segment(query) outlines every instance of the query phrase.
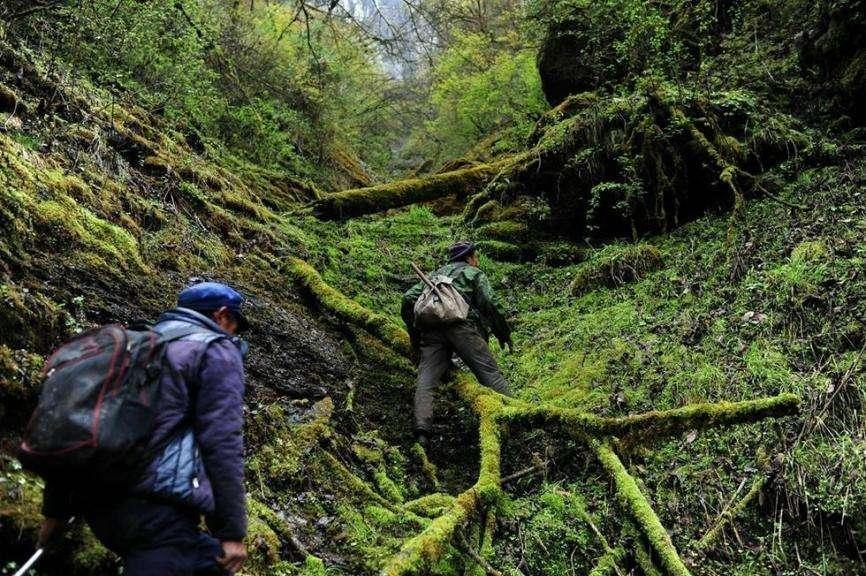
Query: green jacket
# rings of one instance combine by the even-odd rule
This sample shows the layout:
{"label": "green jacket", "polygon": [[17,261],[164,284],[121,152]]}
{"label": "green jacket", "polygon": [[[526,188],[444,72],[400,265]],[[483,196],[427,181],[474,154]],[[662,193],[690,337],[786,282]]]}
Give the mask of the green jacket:
{"label": "green jacket", "polygon": [[[453,285],[461,294],[470,306],[468,321],[475,323],[486,340],[490,332],[503,344],[510,341],[511,331],[506,319],[504,307],[499,299],[494,293],[487,276],[479,269],[464,262],[446,264],[430,276],[443,275],[454,279]],[[401,314],[414,344],[417,342],[418,332],[414,325],[414,305],[424,290],[425,284],[420,281],[404,294],[401,309]]]}

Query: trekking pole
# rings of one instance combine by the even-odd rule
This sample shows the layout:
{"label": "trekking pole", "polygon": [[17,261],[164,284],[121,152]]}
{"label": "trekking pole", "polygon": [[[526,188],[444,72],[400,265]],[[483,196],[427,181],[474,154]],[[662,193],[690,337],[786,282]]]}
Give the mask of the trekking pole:
{"label": "trekking pole", "polygon": [[[24,576],[27,571],[38,561],[45,551],[45,547],[39,547],[36,551],[25,563],[13,576]],[[75,519],[74,515],[67,521],[67,526],[73,523]]]}
{"label": "trekking pole", "polygon": [[39,548],[30,558],[13,576],[23,576],[38,560],[44,552],[44,548]]}

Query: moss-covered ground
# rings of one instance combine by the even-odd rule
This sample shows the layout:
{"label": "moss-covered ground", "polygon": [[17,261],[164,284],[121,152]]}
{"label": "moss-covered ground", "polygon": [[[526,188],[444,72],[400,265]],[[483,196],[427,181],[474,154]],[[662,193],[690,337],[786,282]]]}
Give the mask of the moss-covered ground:
{"label": "moss-covered ground", "polygon": [[[765,474],[760,497],[751,499],[710,547],[691,556],[697,573],[798,574],[805,570],[843,574],[857,569],[861,501],[866,495],[862,469],[859,407],[863,399],[864,285],[862,277],[866,221],[858,178],[862,165],[807,168],[791,163],[776,175],[788,182],[778,199],[750,202],[739,216],[709,216],[636,246],[585,247],[585,262],[553,267],[542,260],[520,263],[499,261],[482,252],[482,265],[514,315],[516,353],[497,355],[521,399],[613,415],[675,407],[694,402],[744,399],[790,391],[805,397],[808,409],[803,417],[721,431],[690,432],[675,440],[625,449],[628,467],[642,482],[679,549],[688,549]],[[354,220],[343,225],[317,224],[329,247],[310,255],[329,283],[369,307],[398,319],[399,292],[414,281],[408,265],[412,260],[429,269],[439,263],[448,244],[456,238],[484,237],[484,229],[470,230],[459,217],[443,218],[423,206],[387,216]],[[599,474],[568,446],[549,444],[538,430],[518,439],[527,462],[532,450],[553,450],[556,473],[547,470],[546,484],[534,477],[519,481],[521,505],[500,520],[495,547],[498,567],[530,568],[531,573],[558,573],[566,559],[545,549],[551,540],[550,528],[536,529],[524,510],[557,486],[567,486],[593,510],[616,517],[615,504],[588,481]],[[560,520],[559,534],[573,547],[563,556],[590,568],[600,549],[582,545],[574,524]],[[446,443],[451,423],[442,416],[436,428]],[[776,460],[772,476],[761,459]],[[614,530],[606,534],[614,542],[623,537]],[[573,486],[575,471],[585,480]],[[519,460],[505,465],[520,469]]]}

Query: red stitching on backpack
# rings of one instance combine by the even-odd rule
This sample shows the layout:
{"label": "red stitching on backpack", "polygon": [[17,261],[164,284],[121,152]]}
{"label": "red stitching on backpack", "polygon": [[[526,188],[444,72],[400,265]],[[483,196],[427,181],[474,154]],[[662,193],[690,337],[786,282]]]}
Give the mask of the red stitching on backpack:
{"label": "red stitching on backpack", "polygon": [[[100,411],[108,385],[113,377],[115,372],[115,367],[119,355],[125,351],[126,345],[122,345],[115,332],[110,333],[115,342],[116,350],[110,361],[110,367],[109,372],[103,382],[97,402],[96,406],[93,412],[94,416],[93,420],[92,431],[91,445],[95,447],[98,446],[98,433],[100,421]],[[127,340],[125,329],[116,324],[110,327],[121,330],[125,340]]]}

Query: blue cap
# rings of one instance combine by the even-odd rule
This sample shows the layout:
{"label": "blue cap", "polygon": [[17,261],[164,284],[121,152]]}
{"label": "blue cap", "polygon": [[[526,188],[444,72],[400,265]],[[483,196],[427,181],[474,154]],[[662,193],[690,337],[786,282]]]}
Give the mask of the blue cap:
{"label": "blue cap", "polygon": [[212,311],[225,307],[232,311],[237,317],[239,330],[244,330],[248,328],[249,324],[241,309],[245,300],[244,296],[232,288],[225,284],[214,282],[203,282],[184,289],[179,295],[177,306],[198,311]]}

